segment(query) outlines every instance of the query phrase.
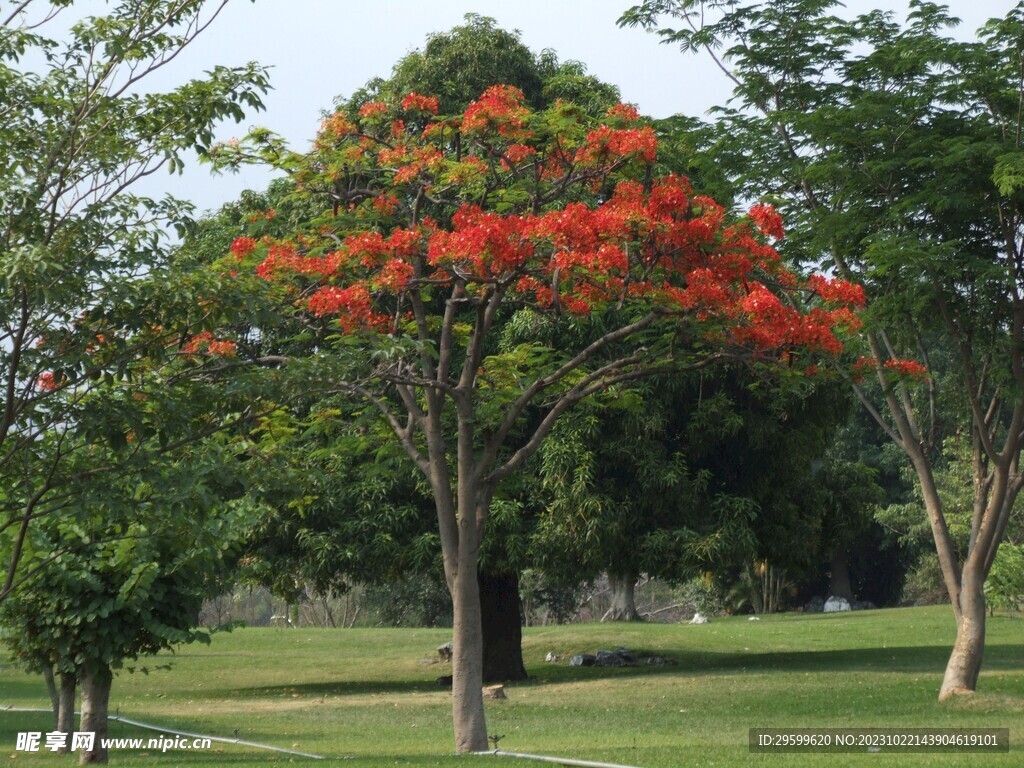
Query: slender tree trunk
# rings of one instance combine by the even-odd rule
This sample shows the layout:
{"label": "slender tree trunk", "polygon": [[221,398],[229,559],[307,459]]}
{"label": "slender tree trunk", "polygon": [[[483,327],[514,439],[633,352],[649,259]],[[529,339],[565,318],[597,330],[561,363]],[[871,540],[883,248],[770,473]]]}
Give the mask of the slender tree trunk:
{"label": "slender tree trunk", "polygon": [[108,753],[104,743],[108,736],[108,712],[112,675],[110,668],[105,666],[91,674],[83,674],[81,681],[82,698],[81,721],[80,731],[95,733],[95,739],[92,750],[83,751],[79,764],[108,763]]}
{"label": "slender tree trunk", "polygon": [[854,595],[851,584],[848,561],[845,549],[837,547],[833,552],[830,563],[830,580],[828,596],[842,597],[851,603],[854,599]]}
{"label": "slender tree trunk", "polygon": [[76,674],[61,673],[58,706],[56,731],[69,734],[69,738],[65,747],[61,748],[60,752],[70,752],[70,735],[74,730],[75,716],[75,708],[77,681]]}
{"label": "slender tree trunk", "polygon": [[609,572],[608,576],[611,592],[611,606],[602,618],[602,621],[640,621],[641,618],[635,604],[635,587],[637,575],[633,573],[624,574]]}
{"label": "slender tree trunk", "polygon": [[[461,754],[486,750],[488,746],[482,694],[483,672],[483,650],[480,593],[475,562],[469,563],[461,558],[460,566],[452,581],[453,619],[452,694],[453,718],[457,753]],[[460,545],[460,551],[465,552],[465,548]]]}
{"label": "slender tree trunk", "polygon": [[527,675],[522,656],[522,631],[518,573],[514,571],[492,574],[481,571],[479,575],[483,650],[483,682],[497,682],[526,679]]}
{"label": "slender tree trunk", "polygon": [[986,607],[983,587],[984,579],[969,562],[964,569],[960,594],[960,618],[958,624],[956,640],[946,669],[939,695],[939,701],[945,701],[955,696],[973,693],[976,689],[983,658],[985,642]]}
{"label": "slender tree trunk", "polygon": [[58,691],[56,685],[54,671],[52,665],[46,664],[43,668],[42,672],[46,685],[53,713],[54,730],[60,730],[58,726],[59,722],[60,702]]}

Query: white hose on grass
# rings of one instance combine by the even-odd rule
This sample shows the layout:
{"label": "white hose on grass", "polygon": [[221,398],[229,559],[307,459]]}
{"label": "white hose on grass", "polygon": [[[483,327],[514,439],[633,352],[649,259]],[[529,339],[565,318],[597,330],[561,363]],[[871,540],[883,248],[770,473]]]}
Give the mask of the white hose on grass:
{"label": "white hose on grass", "polygon": [[521,753],[509,752],[495,749],[493,750],[474,753],[480,755],[492,755],[528,759],[536,761],[552,763],[565,766],[581,766],[587,768],[636,768],[633,766],[628,766],[619,764],[572,759]]}
{"label": "white hose on grass", "polygon": [[[218,737],[209,735],[192,733],[144,723],[116,715],[108,715],[108,719],[120,722],[124,724],[154,731],[199,739],[207,739],[213,742],[232,744],[251,747],[315,759],[326,759],[322,756],[315,754],[233,738]],[[51,708],[23,708],[8,706],[0,706],[0,711],[25,712],[53,712]]]}

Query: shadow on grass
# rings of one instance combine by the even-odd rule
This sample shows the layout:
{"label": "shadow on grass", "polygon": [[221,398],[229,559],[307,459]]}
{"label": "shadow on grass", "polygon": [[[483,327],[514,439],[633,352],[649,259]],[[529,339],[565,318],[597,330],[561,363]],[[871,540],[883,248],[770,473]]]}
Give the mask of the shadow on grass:
{"label": "shadow on grass", "polygon": [[[817,672],[824,673],[871,671],[892,674],[941,674],[949,658],[950,645],[780,652],[697,652],[671,649],[637,650],[638,656],[657,655],[676,661],[673,665],[617,668],[576,668],[562,664],[531,667],[529,680],[513,683],[517,686],[530,686],[607,678],[627,678],[672,675],[690,677],[735,672],[755,674],[773,672]],[[448,690],[426,675],[421,681],[343,681],[228,689],[217,692],[229,696],[348,696],[444,692]],[[1021,670],[1024,657],[1024,645],[1001,644],[986,649],[984,671]]]}
{"label": "shadow on grass", "polygon": [[285,697],[297,694],[301,696],[362,696],[371,695],[444,692],[450,689],[436,683],[436,678],[425,678],[417,681],[406,680],[396,681],[331,681],[319,683],[303,683],[273,686],[258,686],[250,688],[223,688],[209,692],[230,697],[239,696],[268,697],[280,696]]}
{"label": "shadow on grass", "polygon": [[[817,672],[824,673],[870,671],[898,674],[941,674],[949,658],[951,645],[897,647],[882,648],[773,652],[725,652],[660,649],[653,651],[637,650],[638,656],[657,655],[674,660],[675,665],[616,668],[577,668],[549,665],[533,670],[533,683],[540,676],[544,683],[607,677],[624,677],[677,674],[692,677],[738,671],[752,674],[772,672]],[[983,671],[1024,670],[1024,645],[999,644],[986,649]]]}

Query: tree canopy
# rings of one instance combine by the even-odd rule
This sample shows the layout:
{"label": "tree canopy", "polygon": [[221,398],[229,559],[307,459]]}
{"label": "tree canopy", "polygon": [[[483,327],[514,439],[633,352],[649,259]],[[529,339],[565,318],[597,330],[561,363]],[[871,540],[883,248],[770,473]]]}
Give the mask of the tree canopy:
{"label": "tree canopy", "polygon": [[[846,370],[857,397],[908,462],[917,480],[959,631],[939,698],[975,690],[983,652],[985,616],[983,586],[1024,480],[1018,465],[1024,438],[1024,402],[1014,394],[1024,382],[1024,305],[1020,281],[1024,236],[1020,189],[1021,115],[1020,42],[1024,21],[1022,4],[984,26],[974,41],[953,40],[945,31],[956,23],[943,5],[911,1],[906,24],[897,24],[891,12],[876,11],[848,20],[834,14],[837,3],[819,0],[780,0],[764,3],[649,0],[627,12],[622,22],[658,28],[665,41],[712,56],[735,82],[735,101],[719,112],[718,140],[708,148],[747,193],[772,194],[791,224],[785,252],[803,263],[831,270],[863,286],[870,300],[859,358]],[[973,497],[968,551],[958,558],[934,472],[943,439],[958,431],[971,436]]]}
{"label": "tree canopy", "polygon": [[[266,72],[256,64],[215,70],[165,93],[145,93],[147,77],[170,62],[215,19],[225,2],[153,0],[110,3],[105,15],[77,20],[56,40],[46,33],[62,24],[71,1],[9,3],[0,14],[0,272],[0,551],[3,561],[0,601],[25,579],[23,564],[33,521],[66,510],[92,475],[113,475],[129,464],[137,467],[177,441],[170,437],[192,409],[183,399],[181,412],[171,404],[173,389],[142,395],[142,389],[183,360],[187,351],[210,352],[202,334],[233,311],[228,300],[218,309],[202,300],[212,289],[205,276],[175,271],[169,263],[166,225],[187,226],[191,206],[170,198],[155,200],[132,193],[137,182],[155,173],[178,170],[191,151],[204,152],[220,119],[241,119],[244,107],[258,109],[267,86]],[[123,450],[103,466],[88,460],[89,446],[97,439]]]}
{"label": "tree canopy", "polygon": [[[786,269],[764,237],[781,237],[781,222],[769,205],[755,205],[747,218],[730,223],[722,206],[693,193],[685,178],[650,176],[658,140],[630,106],[616,106],[596,125],[569,103],[533,113],[516,87],[492,85],[460,115],[442,116],[435,96],[411,93],[396,102],[367,101],[354,120],[342,111],[327,118],[310,155],[283,155],[279,144],[262,131],[246,142],[217,148],[218,160],[229,165],[255,155],[285,161],[300,194],[321,201],[323,213],[293,232],[235,239],[227,261],[253,270],[276,287],[289,314],[319,335],[320,391],[347,393],[377,407],[433,491],[446,574],[455,610],[453,707],[458,751],[486,748],[480,685],[480,610],[476,574],[480,548],[498,484],[522,468],[568,408],[592,395],[664,370],[695,369],[738,355],[775,356],[780,348],[835,353],[842,346],[835,332],[858,323],[849,306],[862,298],[858,288],[821,276],[804,283]],[[554,317],[601,318],[603,331],[577,347],[525,342],[502,348],[495,330],[506,321],[540,329]],[[823,304],[803,311],[771,290],[795,297],[804,290]],[[526,433],[517,430],[529,412],[533,426]]]}

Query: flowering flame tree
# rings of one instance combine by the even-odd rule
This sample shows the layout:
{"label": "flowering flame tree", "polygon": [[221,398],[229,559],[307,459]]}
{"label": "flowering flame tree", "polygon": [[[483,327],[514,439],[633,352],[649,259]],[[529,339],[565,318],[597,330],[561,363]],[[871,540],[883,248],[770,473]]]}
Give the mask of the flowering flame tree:
{"label": "flowering flame tree", "polygon": [[[460,116],[437,116],[437,99],[412,93],[398,104],[368,103],[355,115],[328,116],[309,155],[288,155],[264,133],[217,148],[224,164],[243,161],[252,147],[290,170],[298,197],[317,205],[322,214],[281,236],[267,235],[264,224],[235,241],[227,260],[240,273],[252,268],[278,292],[293,318],[318,331],[318,355],[351,364],[336,367],[321,389],[361,397],[378,409],[433,490],[445,571],[454,606],[453,710],[457,751],[470,752],[488,748],[481,692],[481,633],[477,573],[478,555],[496,488],[536,451],[561,415],[576,402],[656,372],[701,367],[741,356],[796,360],[840,351],[838,332],[858,323],[851,309],[864,299],[857,287],[822,277],[804,283],[781,263],[769,240],[782,236],[781,219],[769,205],[757,205],[735,222],[714,200],[695,194],[684,177],[655,175],[657,138],[632,107],[619,104],[596,126],[567,103],[534,114],[514,87],[492,86]],[[566,334],[554,343],[503,343],[500,329],[509,321],[539,328],[554,323],[588,323],[588,334]]]}

